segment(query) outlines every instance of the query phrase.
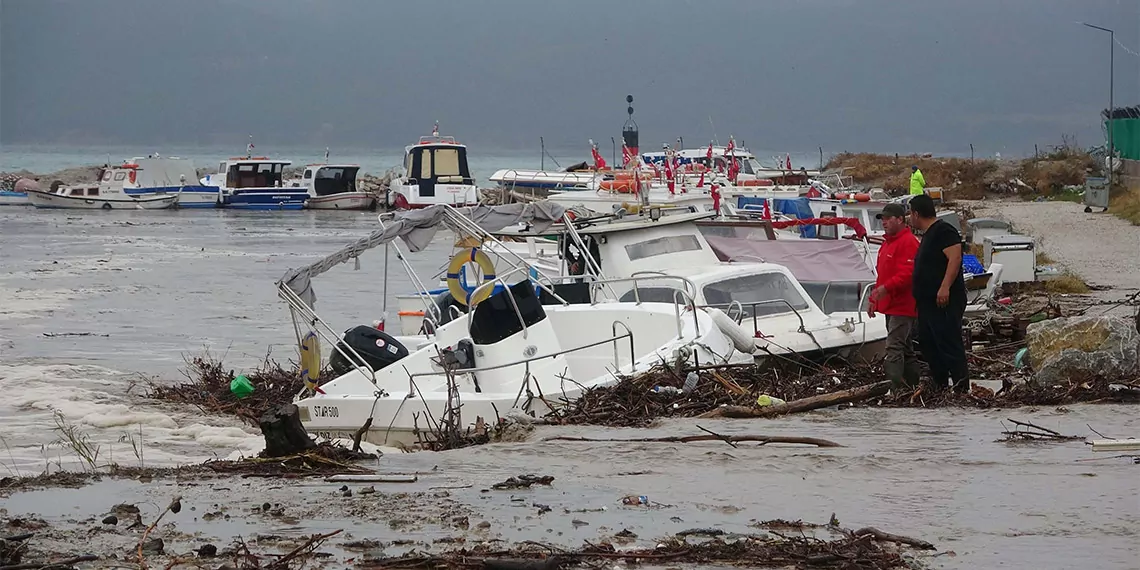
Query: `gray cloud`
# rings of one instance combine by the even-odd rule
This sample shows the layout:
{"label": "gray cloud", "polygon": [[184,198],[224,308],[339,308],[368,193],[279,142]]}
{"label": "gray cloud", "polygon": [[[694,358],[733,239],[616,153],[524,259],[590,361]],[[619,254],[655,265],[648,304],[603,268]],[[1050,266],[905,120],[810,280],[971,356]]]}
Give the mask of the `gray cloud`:
{"label": "gray cloud", "polygon": [[[632,92],[646,147],[673,140],[706,141],[715,133],[723,140],[730,132],[754,148],[782,151],[853,150],[963,152],[971,142],[982,152],[1025,153],[1072,133],[1088,145],[1101,140],[1096,112],[1107,105],[1107,37],[1074,23],[1082,20],[1116,28],[1119,41],[1140,52],[1140,2],[1120,0],[932,0],[649,2],[490,0],[476,2],[278,1],[4,0],[0,8],[0,143],[242,144],[250,132],[267,145],[397,147],[427,131],[434,120],[469,143],[497,149],[530,148],[542,135],[550,146],[576,147],[617,135],[624,118],[624,95]],[[1140,59],[1117,49],[1117,104],[1140,104]]]}

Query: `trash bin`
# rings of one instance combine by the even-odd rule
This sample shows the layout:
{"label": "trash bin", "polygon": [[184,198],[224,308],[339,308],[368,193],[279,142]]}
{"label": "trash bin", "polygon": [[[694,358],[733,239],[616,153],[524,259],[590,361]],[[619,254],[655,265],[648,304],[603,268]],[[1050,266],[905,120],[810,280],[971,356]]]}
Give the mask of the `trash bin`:
{"label": "trash bin", "polygon": [[1107,211],[1109,204],[1109,189],[1107,179],[1102,177],[1086,177],[1084,194],[1085,212],[1091,212],[1093,207],[1100,207],[1103,211]]}

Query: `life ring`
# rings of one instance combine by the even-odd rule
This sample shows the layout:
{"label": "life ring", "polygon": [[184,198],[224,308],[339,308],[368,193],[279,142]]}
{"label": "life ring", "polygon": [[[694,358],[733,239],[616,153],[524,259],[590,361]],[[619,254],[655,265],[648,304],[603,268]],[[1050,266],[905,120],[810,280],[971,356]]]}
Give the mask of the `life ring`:
{"label": "life ring", "polygon": [[129,182],[133,185],[136,181],[136,171],[134,170],[130,170],[129,173]]}
{"label": "life ring", "polygon": [[841,200],[845,200],[849,198],[850,194],[846,192],[838,192],[834,194],[835,199]]}
{"label": "life ring", "polygon": [[471,296],[477,287],[466,285],[465,280],[461,281],[461,273],[465,264],[474,263],[483,271],[483,284],[496,280],[494,265],[488,256],[478,248],[471,248],[467,251],[461,252],[452,258],[446,275],[448,288],[456,301],[466,306],[472,306],[490,297],[493,292],[494,287],[485,287],[475,297]]}
{"label": "life ring", "polygon": [[600,182],[600,189],[602,190],[621,193],[634,193],[635,189],[635,181],[628,179],[624,179],[620,180],[604,180]]}

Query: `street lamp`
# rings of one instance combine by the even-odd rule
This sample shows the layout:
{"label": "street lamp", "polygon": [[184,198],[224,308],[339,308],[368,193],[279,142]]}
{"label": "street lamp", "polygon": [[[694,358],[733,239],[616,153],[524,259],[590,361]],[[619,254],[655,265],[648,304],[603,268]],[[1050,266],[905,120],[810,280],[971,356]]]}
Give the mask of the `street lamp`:
{"label": "street lamp", "polygon": [[1110,29],[1082,22],[1084,26],[1109,33],[1110,37],[1110,93],[1108,115],[1107,119],[1108,121],[1108,172],[1107,179],[1109,191],[1111,192],[1113,183],[1113,173],[1114,143],[1113,134],[1114,86],[1114,57],[1115,45],[1114,31]]}

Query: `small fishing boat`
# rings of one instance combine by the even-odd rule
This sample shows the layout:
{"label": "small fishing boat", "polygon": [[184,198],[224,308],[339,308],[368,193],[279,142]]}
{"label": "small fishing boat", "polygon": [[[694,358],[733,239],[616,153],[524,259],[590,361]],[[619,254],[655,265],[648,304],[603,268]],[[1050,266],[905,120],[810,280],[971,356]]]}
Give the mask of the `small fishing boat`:
{"label": "small fishing boat", "polygon": [[360,165],[338,164],[329,164],[311,164],[306,166],[300,179],[291,181],[289,186],[306,188],[309,196],[304,207],[310,209],[335,210],[367,210],[375,208],[376,200],[373,194],[357,190],[356,181]]}
{"label": "small fishing boat", "polygon": [[406,147],[402,173],[390,183],[389,205],[398,209],[419,208],[441,204],[464,206],[478,204],[478,189],[469,169],[466,146],[457,142],[453,136],[439,136],[438,123],[431,136],[421,137],[417,144]]}
{"label": "small fishing boat", "polygon": [[23,178],[8,181],[12,184],[10,189],[4,190],[0,190],[0,206],[27,206],[31,204],[28,194],[28,190],[38,190],[39,186],[37,180]]}
{"label": "small fishing boat", "polygon": [[169,192],[164,189],[151,188],[143,192],[130,192],[137,183],[140,164],[129,162],[119,165],[102,168],[99,181],[93,184],[62,185],[56,182],[50,191],[36,190],[28,190],[28,196],[32,204],[38,208],[98,209],[164,209],[174,207],[179,199],[176,187]]}
{"label": "small fishing boat", "polygon": [[[453,265],[477,264],[483,278],[469,290],[460,289],[466,311],[450,311],[446,321],[433,314],[426,335],[398,338],[364,324],[339,334],[312,311],[312,277],[341,263],[358,258],[363,251],[403,237],[408,244],[429,244],[436,225],[445,224],[453,231],[480,241],[491,239],[488,231],[525,221],[539,231],[564,214],[557,205],[513,205],[474,209],[465,215],[445,205],[395,215],[394,222],[309,267],[289,271],[279,284],[279,294],[288,302],[297,322],[311,323],[334,348],[329,365],[340,375],[321,386],[312,385],[295,400],[307,431],[329,438],[349,437],[360,429],[367,441],[384,445],[412,445],[432,431],[427,422],[449,421],[461,426],[519,413],[539,417],[578,398],[587,389],[615,384],[621,376],[644,371],[663,362],[678,366],[705,366],[751,359],[736,352],[710,312],[685,302],[572,303],[561,295],[565,284],[555,283],[518,259],[515,266],[492,266],[480,248],[471,248],[454,258]],[[404,255],[395,256],[410,270]]]}
{"label": "small fishing boat", "polygon": [[125,194],[141,197],[177,194],[176,206],[180,208],[212,208],[218,205],[220,196],[216,187],[205,186],[197,183],[197,171],[192,160],[175,157],[162,157],[156,154],[145,157],[135,157],[125,162],[124,166],[130,167],[133,173],[128,172],[125,180],[117,180],[120,176],[119,172],[104,171],[102,177],[104,183],[122,182]]}
{"label": "small fishing boat", "polygon": [[306,188],[285,186],[283,180],[284,170],[292,161],[248,156],[230,158],[220,163],[217,173],[207,175],[201,181],[204,186],[212,187],[220,197],[220,206],[227,208],[254,210],[301,210],[310,196]]}

